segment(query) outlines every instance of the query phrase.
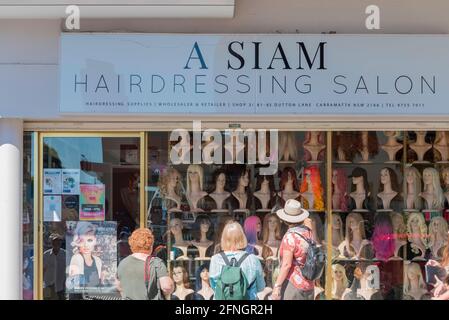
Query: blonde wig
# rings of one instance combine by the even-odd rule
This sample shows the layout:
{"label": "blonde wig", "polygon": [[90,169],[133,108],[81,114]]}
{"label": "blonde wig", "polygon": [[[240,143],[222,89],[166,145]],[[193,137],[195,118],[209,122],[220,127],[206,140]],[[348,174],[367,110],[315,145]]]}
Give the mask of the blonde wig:
{"label": "blonde wig", "polygon": [[[420,173],[417,168],[412,166],[409,166],[405,168],[404,177],[404,183],[407,184],[407,177],[409,173],[413,173],[414,182],[413,184],[415,197],[414,202],[414,208],[407,208],[410,209],[418,209],[422,208],[422,198],[418,196],[422,189],[421,182],[422,184],[422,178]],[[404,200],[406,201],[408,193],[408,190],[406,186],[405,189],[405,195]]]}
{"label": "blonde wig", "polygon": [[415,263],[406,263],[404,266],[404,274],[403,291],[404,295],[408,295],[410,293],[411,289],[411,283],[409,277],[409,272],[411,272],[418,276],[418,284],[420,289],[422,289],[427,290],[423,275],[419,264]]}
{"label": "blonde wig", "polygon": [[203,180],[204,174],[203,169],[200,165],[196,164],[191,164],[193,165],[189,165],[187,169],[187,178],[186,176],[187,182],[187,194],[190,194],[192,189],[189,173],[198,173],[199,177],[200,189],[203,190]]}
{"label": "blonde wig", "polygon": [[351,243],[354,237],[350,225],[350,220],[353,219],[359,226],[359,230],[361,239],[366,239],[365,231],[364,220],[361,214],[356,212],[349,213],[346,219],[345,238],[345,246],[347,250],[351,255],[355,255],[356,253],[352,248]]}
{"label": "blonde wig", "polygon": [[[434,168],[427,167],[429,168],[425,168],[423,172],[423,176],[427,174],[428,173],[430,173],[432,177],[432,184],[436,198],[431,205],[431,208],[427,208],[430,209],[442,209],[444,205],[444,196],[443,191],[440,184],[440,180],[438,171]],[[425,190],[425,185],[424,188]]]}
{"label": "blonde wig", "polygon": [[[442,217],[438,216],[433,218],[432,219],[429,225],[429,247],[432,247],[434,244],[438,233],[444,240],[445,238],[447,242],[448,232],[448,224],[446,220]],[[436,228],[435,224],[439,224]]]}
{"label": "blonde wig", "polygon": [[414,212],[409,215],[407,222],[407,234],[410,241],[412,240],[413,235],[413,231],[411,225],[411,221],[414,219],[418,219],[419,229],[419,235],[421,240],[423,244],[427,247],[427,227],[423,214],[419,212]]}
{"label": "blonde wig", "polygon": [[263,243],[267,243],[267,242],[269,238],[269,220],[272,218],[276,220],[275,237],[276,240],[282,240],[281,227],[281,222],[277,215],[274,213],[270,213],[266,215],[265,216],[263,220],[263,228],[262,235]]}
{"label": "blonde wig", "polygon": [[181,176],[179,172],[175,169],[171,167],[164,172],[159,181],[158,185],[162,196],[164,197],[168,195],[168,186],[170,178],[175,174],[178,178],[177,183],[174,190],[177,195],[181,195],[182,191]]}
{"label": "blonde wig", "polygon": [[341,286],[345,288],[347,288],[349,283],[349,281],[347,277],[345,268],[340,264],[333,264],[332,267],[332,284],[331,288],[332,296],[333,299],[340,299],[342,298],[337,296],[337,281],[335,278],[334,273],[338,271],[342,273],[343,275],[341,282]]}

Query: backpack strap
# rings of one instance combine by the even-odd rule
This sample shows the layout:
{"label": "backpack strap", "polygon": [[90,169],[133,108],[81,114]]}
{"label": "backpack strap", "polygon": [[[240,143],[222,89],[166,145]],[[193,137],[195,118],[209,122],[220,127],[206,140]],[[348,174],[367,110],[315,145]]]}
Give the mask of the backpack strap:
{"label": "backpack strap", "polygon": [[249,253],[245,252],[243,255],[238,261],[235,266],[237,267],[241,267],[240,266],[243,262],[249,255]]}
{"label": "backpack strap", "polygon": [[147,293],[147,296],[149,293],[149,285],[151,274],[151,263],[153,258],[152,256],[148,256],[145,261],[144,274],[145,285]]}
{"label": "backpack strap", "polygon": [[220,253],[220,254],[224,261],[227,266],[231,266],[231,263],[226,255],[222,250]]}

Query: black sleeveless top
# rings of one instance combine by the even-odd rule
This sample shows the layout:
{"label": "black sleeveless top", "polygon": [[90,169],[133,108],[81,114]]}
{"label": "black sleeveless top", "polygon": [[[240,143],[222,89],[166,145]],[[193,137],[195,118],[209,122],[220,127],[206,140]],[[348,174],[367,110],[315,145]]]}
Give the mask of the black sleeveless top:
{"label": "black sleeveless top", "polygon": [[84,266],[84,270],[85,286],[88,287],[97,287],[100,285],[100,281],[99,277],[98,270],[94,257],[92,257],[93,262],[91,266],[88,266],[83,255]]}

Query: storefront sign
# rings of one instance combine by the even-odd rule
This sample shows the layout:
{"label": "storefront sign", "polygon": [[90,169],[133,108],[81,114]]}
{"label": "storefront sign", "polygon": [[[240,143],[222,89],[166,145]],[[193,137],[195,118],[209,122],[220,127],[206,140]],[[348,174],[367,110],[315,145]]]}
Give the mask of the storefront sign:
{"label": "storefront sign", "polygon": [[63,34],[61,42],[61,82],[60,111],[64,113],[83,114],[87,113],[112,114],[164,114],[181,113],[218,115],[223,114],[248,114],[273,115],[306,114],[310,115],[339,114],[361,115],[372,114],[388,115],[393,114],[423,115],[428,114],[448,114],[449,91],[446,87],[449,82],[449,36],[399,35],[167,35],[143,34]]}

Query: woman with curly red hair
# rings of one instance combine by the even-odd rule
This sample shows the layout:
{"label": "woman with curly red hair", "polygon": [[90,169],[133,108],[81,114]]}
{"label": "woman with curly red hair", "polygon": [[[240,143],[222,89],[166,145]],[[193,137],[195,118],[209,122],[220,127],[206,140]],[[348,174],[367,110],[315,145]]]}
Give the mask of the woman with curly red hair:
{"label": "woman with curly red hair", "polygon": [[168,274],[167,269],[163,261],[159,258],[151,256],[153,249],[154,237],[152,231],[146,228],[139,228],[132,233],[128,240],[132,254],[121,261],[118,267],[117,274],[117,286],[123,298],[133,300],[161,300],[164,296],[168,296],[174,291],[174,284]]}

